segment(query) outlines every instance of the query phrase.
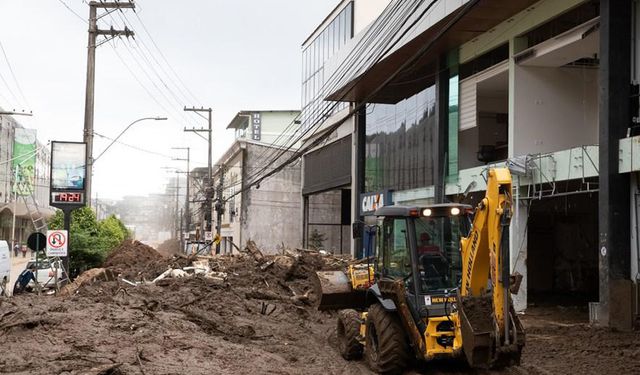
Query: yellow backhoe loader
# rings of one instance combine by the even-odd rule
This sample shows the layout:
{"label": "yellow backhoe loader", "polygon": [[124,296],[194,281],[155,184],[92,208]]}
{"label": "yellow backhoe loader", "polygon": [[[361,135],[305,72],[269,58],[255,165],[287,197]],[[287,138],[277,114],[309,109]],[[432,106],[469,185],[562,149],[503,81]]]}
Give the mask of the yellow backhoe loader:
{"label": "yellow backhoe loader", "polygon": [[372,264],[358,270],[350,269],[347,274],[337,271],[318,273],[323,292],[319,310],[339,309],[337,331],[340,352],[345,359],[353,359],[365,355],[371,368],[378,373],[398,373],[414,358],[427,361],[437,358],[465,358],[472,368],[495,368],[518,364],[525,339],[523,328],[513,308],[510,294],[512,279],[509,272],[508,232],[511,215],[511,176],[507,168],[495,168],[488,171],[486,195],[474,210],[471,206],[459,204],[440,204],[421,207],[387,206],[377,210],[375,257]]}

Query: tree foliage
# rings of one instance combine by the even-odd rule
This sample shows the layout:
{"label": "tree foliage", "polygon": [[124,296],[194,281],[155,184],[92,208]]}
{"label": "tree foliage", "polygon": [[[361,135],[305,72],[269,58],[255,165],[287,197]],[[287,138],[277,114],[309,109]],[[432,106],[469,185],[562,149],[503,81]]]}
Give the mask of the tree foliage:
{"label": "tree foliage", "polygon": [[[77,274],[87,269],[99,266],[113,249],[120,245],[122,242],[130,236],[129,232],[121,221],[113,215],[101,221],[97,220],[94,212],[88,207],[83,207],[72,211],[69,239],[69,253],[71,257],[70,271],[72,276]],[[48,224],[50,229],[63,229],[64,225],[63,211],[58,210],[55,216],[50,219]]]}

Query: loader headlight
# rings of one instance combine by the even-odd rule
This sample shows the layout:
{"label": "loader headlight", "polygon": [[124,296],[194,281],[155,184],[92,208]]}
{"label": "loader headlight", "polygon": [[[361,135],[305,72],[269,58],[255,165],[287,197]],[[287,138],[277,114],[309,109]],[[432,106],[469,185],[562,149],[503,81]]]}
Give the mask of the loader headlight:
{"label": "loader headlight", "polygon": [[451,215],[456,216],[460,214],[460,209],[456,207],[453,207],[451,210]]}
{"label": "loader headlight", "polygon": [[423,216],[431,216],[432,214],[432,210],[428,208],[426,209],[424,209],[422,213],[423,213]]}

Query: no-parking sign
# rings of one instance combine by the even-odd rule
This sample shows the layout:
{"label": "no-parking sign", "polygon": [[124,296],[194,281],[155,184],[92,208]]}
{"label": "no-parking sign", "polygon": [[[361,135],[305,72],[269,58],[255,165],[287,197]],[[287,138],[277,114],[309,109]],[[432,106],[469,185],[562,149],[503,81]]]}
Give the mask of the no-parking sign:
{"label": "no-parking sign", "polygon": [[68,234],[67,230],[47,230],[47,238],[46,255],[50,257],[61,256],[67,256],[68,240]]}

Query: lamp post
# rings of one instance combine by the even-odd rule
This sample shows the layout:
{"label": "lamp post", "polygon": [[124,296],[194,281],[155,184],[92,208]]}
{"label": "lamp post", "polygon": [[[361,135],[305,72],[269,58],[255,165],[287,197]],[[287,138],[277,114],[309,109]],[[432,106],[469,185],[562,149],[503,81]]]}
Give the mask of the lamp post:
{"label": "lamp post", "polygon": [[[160,121],[167,120],[167,117],[144,117],[146,118],[141,118],[132,122],[119,134],[112,141],[97,157],[93,159],[93,163],[95,163],[113,144],[117,142],[120,137],[132,126],[137,123],[146,120],[151,120]],[[92,173],[92,171],[88,171],[87,173]]]}
{"label": "lamp post", "polygon": [[[184,214],[185,228],[187,233],[190,234],[190,222],[191,218],[190,209],[190,147],[172,147],[172,149],[181,150],[187,150],[187,159],[179,158],[174,158],[173,160],[183,161],[187,161],[186,178],[186,194]],[[181,236],[181,245],[183,242],[184,238]]]}

